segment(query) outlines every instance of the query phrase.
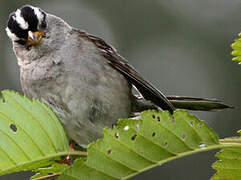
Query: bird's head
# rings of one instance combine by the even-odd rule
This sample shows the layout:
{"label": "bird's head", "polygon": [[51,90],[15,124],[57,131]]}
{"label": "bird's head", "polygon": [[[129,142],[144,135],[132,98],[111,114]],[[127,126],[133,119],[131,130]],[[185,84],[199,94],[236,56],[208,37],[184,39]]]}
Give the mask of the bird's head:
{"label": "bird's head", "polygon": [[70,26],[61,19],[53,15],[47,13],[40,9],[40,8],[28,5],[25,5],[14,12],[10,14],[6,29],[7,34],[12,41],[15,52],[17,57],[21,59],[27,59],[26,56],[35,56],[34,59],[36,59],[44,53],[50,51],[55,48],[56,50],[65,40],[66,32],[70,31]]}
{"label": "bird's head", "polygon": [[46,13],[39,8],[27,5],[25,5],[14,12],[10,14],[6,30],[7,34],[10,38],[13,41],[22,45],[25,45],[34,46],[40,43],[42,39],[45,35],[45,32],[44,32],[47,27]]}

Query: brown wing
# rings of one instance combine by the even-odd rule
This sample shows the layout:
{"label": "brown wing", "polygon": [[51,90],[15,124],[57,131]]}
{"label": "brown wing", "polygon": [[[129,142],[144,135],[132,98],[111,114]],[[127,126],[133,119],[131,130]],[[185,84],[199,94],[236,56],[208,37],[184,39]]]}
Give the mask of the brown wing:
{"label": "brown wing", "polygon": [[80,34],[83,37],[94,43],[98,48],[104,57],[108,60],[110,65],[114,68],[116,69],[128,79],[138,90],[146,100],[149,100],[164,110],[168,110],[169,112],[174,113],[173,112],[175,108],[174,107],[165,96],[152,85],[142,77],[140,73],[139,73],[130,65],[128,63],[123,57],[119,55],[115,49],[109,45],[103,40],[102,39],[89,34],[83,31],[77,30]]}

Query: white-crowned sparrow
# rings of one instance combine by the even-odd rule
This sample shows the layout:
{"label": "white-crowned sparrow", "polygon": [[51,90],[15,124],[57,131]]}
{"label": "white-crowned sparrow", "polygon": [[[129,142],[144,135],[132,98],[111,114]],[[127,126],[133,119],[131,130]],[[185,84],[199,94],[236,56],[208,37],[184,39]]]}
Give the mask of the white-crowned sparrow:
{"label": "white-crowned sparrow", "polygon": [[[20,74],[22,89],[25,95],[41,99],[54,109],[59,117],[67,133],[68,137],[80,145],[86,145],[97,138],[102,137],[102,128],[112,126],[120,118],[125,118],[130,116],[134,112],[138,112],[150,108],[155,108],[159,107],[172,113],[175,108],[172,104],[182,107],[177,100],[196,100],[191,98],[171,97],[173,104],[159,91],[147,81],[121,56],[117,52],[114,48],[107,44],[104,40],[72,27],[60,18],[45,12],[39,8],[26,5],[10,14],[6,30],[13,43],[13,48],[17,58],[20,69]],[[132,93],[132,86],[137,89],[143,98],[137,97]],[[189,109],[200,109],[194,105]],[[191,105],[186,105],[187,108]]]}

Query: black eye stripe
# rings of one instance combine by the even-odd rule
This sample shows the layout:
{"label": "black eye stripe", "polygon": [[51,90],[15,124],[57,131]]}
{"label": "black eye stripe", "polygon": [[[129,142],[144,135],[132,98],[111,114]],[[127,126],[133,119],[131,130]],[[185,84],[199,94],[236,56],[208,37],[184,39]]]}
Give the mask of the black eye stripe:
{"label": "black eye stripe", "polygon": [[41,11],[42,12],[44,17],[43,18],[42,24],[41,24],[43,28],[46,28],[47,25],[46,20],[46,14]]}
{"label": "black eye stripe", "polygon": [[8,23],[8,27],[12,33],[14,33],[17,37],[27,39],[28,35],[28,31],[27,30],[23,30],[17,22],[13,17],[15,17],[15,15],[13,12],[10,16]]}
{"label": "black eye stripe", "polygon": [[36,31],[38,26],[38,24],[39,22],[37,17],[32,8],[28,6],[24,6],[26,7],[21,8],[21,14],[25,21],[28,22],[29,26],[29,28],[28,29],[32,31]]}

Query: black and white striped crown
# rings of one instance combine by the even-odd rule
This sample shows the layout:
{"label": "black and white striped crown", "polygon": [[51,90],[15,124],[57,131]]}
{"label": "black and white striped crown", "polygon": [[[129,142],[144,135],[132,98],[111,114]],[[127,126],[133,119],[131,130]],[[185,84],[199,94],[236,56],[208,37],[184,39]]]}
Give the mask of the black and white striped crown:
{"label": "black and white striped crown", "polygon": [[41,28],[45,28],[46,26],[46,14],[40,8],[31,6],[30,5],[26,5],[18,9],[14,12],[10,14],[9,19],[7,25],[6,31],[8,36],[14,41],[19,42],[26,40],[28,37],[28,31],[33,31],[33,32],[37,31],[41,26]]}

